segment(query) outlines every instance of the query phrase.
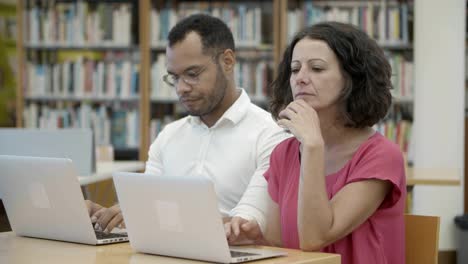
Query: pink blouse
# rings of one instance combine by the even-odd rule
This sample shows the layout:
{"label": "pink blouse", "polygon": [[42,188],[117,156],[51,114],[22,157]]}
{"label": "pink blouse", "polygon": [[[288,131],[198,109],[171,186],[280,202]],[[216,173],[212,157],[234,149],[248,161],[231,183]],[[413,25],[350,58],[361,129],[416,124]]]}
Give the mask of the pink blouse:
{"label": "pink blouse", "polygon": [[[376,133],[361,145],[348,163],[341,169],[335,173],[326,176],[326,186],[329,200],[347,184],[354,182],[371,179],[378,179],[390,182],[393,187],[375,213],[369,217],[366,221],[347,236],[325,247],[320,251],[341,254],[343,264],[382,264],[386,263],[390,264],[405,263],[405,238],[404,213],[406,193],[406,181],[403,158],[398,146],[387,139],[379,133]],[[270,167],[265,174],[268,184],[269,195],[279,206],[283,247],[300,249],[297,221],[298,191],[299,185],[300,166],[299,153],[300,142],[294,138],[289,138],[278,145],[270,156]]]}

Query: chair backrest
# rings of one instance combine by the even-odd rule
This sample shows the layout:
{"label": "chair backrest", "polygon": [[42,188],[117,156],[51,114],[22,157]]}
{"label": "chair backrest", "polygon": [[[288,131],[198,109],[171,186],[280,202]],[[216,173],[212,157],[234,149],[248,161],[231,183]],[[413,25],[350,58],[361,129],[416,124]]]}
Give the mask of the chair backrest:
{"label": "chair backrest", "polygon": [[408,214],[405,217],[405,223],[406,261],[407,264],[438,264],[438,252],[439,230],[440,217],[432,216],[412,215]]}

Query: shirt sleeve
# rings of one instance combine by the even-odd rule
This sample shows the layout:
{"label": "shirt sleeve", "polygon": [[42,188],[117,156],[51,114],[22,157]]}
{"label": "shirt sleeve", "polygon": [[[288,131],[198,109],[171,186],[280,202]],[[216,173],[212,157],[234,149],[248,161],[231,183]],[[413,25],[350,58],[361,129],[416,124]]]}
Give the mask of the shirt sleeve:
{"label": "shirt sleeve", "polygon": [[147,174],[156,175],[162,175],[164,170],[163,168],[162,155],[163,154],[162,150],[165,136],[165,133],[164,128],[159,134],[155,140],[151,145],[149,149],[148,155],[148,159],[146,163],[145,173]]}
{"label": "shirt sleeve", "polygon": [[257,147],[257,152],[256,159],[257,167],[252,177],[246,190],[236,207],[231,210],[230,215],[233,216],[239,216],[245,219],[250,220],[255,219],[263,232],[265,228],[266,221],[265,216],[266,211],[268,208],[268,195],[267,183],[263,175],[270,165],[270,156],[274,148],[282,141],[290,135],[286,134],[280,127],[274,128],[270,126],[265,129],[259,136]]}
{"label": "shirt sleeve", "polygon": [[365,150],[360,159],[356,162],[355,167],[350,175],[348,176],[347,183],[350,183],[364,180],[375,179],[387,181],[393,185],[391,192],[387,195],[380,208],[385,208],[392,207],[401,198],[402,194],[406,193],[406,180],[403,155],[397,146],[385,140]]}

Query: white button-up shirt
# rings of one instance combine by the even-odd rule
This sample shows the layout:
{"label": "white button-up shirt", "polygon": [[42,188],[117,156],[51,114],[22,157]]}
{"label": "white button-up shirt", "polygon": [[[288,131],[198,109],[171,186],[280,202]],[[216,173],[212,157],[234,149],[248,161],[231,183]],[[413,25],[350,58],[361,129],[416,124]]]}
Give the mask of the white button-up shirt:
{"label": "white button-up shirt", "polygon": [[157,175],[205,177],[209,178],[214,184],[217,195],[219,209],[223,216],[240,216],[248,220],[255,218],[263,231],[265,223],[266,200],[268,195],[267,184],[262,174],[269,168],[269,157],[274,147],[280,142],[289,136],[275,123],[270,114],[252,103],[243,89],[240,96],[234,103],[212,127],[207,127],[199,117],[188,116],[167,125],[152,144],[149,151],[149,158],[146,164],[146,173]]}

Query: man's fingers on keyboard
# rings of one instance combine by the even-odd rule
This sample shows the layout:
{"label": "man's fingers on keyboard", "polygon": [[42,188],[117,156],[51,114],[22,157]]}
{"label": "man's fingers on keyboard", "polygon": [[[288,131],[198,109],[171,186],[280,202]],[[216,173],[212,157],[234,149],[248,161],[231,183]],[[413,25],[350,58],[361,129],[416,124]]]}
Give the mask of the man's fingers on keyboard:
{"label": "man's fingers on keyboard", "polygon": [[117,228],[121,229],[125,229],[126,227],[124,220],[122,218],[122,222],[121,220],[120,222],[117,226]]}
{"label": "man's fingers on keyboard", "polygon": [[241,225],[241,228],[247,237],[254,240],[258,239],[262,237],[262,233],[258,224],[256,221],[252,220],[253,221],[249,221]]}
{"label": "man's fingers on keyboard", "polygon": [[105,212],[108,209],[106,208],[101,208],[92,215],[91,218],[92,223],[94,223],[98,221]]}
{"label": "man's fingers on keyboard", "polygon": [[227,222],[224,224],[225,234],[229,241],[231,234],[231,223],[229,222]]}
{"label": "man's fingers on keyboard", "polygon": [[110,209],[106,209],[100,216],[97,221],[101,226],[103,229],[103,230],[107,229],[107,227],[112,218],[114,217],[115,213],[116,212],[112,212]]}
{"label": "man's fingers on keyboard", "polygon": [[94,226],[94,230],[98,231],[102,231],[102,229],[99,223],[95,223]]}
{"label": "man's fingers on keyboard", "polygon": [[240,224],[241,218],[237,217],[233,217],[231,223],[231,227],[232,231],[236,237],[239,236],[240,232]]}
{"label": "man's fingers on keyboard", "polygon": [[116,214],[111,220],[107,226],[105,230],[106,233],[110,233],[114,228],[115,227],[120,224],[123,220],[123,218],[121,214]]}

